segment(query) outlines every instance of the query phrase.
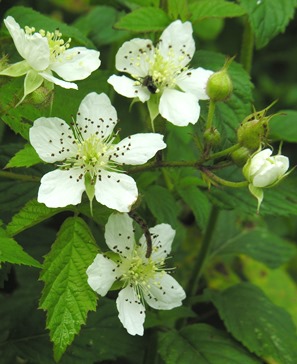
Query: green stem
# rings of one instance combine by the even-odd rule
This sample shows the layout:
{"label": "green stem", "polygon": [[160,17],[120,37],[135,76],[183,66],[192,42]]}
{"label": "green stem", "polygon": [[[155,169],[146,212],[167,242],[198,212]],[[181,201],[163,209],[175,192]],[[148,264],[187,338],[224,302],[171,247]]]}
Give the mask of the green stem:
{"label": "green stem", "polygon": [[198,168],[200,164],[196,161],[153,161],[147,163],[143,165],[137,166],[130,169],[129,169],[128,173],[131,174],[145,171],[160,168],[164,168],[169,167],[167,168],[178,167],[191,167]]}
{"label": "green stem", "polygon": [[234,145],[219,152],[214,153],[210,154],[207,158],[207,160],[212,159],[217,159],[229,154],[230,154],[234,151],[240,148],[240,144],[238,143]]}
{"label": "green stem", "polygon": [[219,152],[211,154],[204,159],[199,161],[152,161],[142,165],[131,168],[128,172],[130,174],[141,172],[154,169],[161,168],[168,168],[189,167],[196,168],[196,169],[202,166],[203,162],[214,159],[217,159],[229,154],[234,151],[238,149],[240,146],[239,144],[235,144],[235,145]]}
{"label": "green stem", "polygon": [[40,182],[40,177],[36,176],[28,175],[24,175],[11,172],[4,171],[0,171],[0,177],[4,177],[5,178],[17,180],[24,181],[36,182]]}
{"label": "green stem", "polygon": [[253,54],[254,46],[254,35],[250,24],[248,20],[248,18],[246,18],[244,24],[244,29],[242,42],[240,58],[240,61],[245,70],[249,73],[250,73],[252,65]]}
{"label": "green stem", "polygon": [[215,102],[212,100],[210,100],[208,113],[206,125],[206,130],[211,128],[212,127],[212,123],[215,110]]}
{"label": "green stem", "polygon": [[209,253],[211,245],[212,236],[219,213],[219,209],[215,206],[213,206],[209,217],[207,226],[206,231],[201,244],[201,247],[192,272],[187,289],[187,297],[189,298],[197,292],[199,281]]}
{"label": "green stem", "polygon": [[247,187],[249,183],[248,181],[234,182],[226,180],[214,174],[208,170],[203,168],[202,171],[203,172],[213,181],[216,182],[221,185],[233,188],[238,188]]}

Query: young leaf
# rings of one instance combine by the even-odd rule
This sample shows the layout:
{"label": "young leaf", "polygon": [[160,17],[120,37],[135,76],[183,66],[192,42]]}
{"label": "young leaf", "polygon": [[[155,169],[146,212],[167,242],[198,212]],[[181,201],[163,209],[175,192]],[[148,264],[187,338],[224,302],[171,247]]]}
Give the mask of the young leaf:
{"label": "young leaf", "polygon": [[270,40],[280,33],[284,31],[288,23],[293,17],[297,3],[296,0],[280,0],[276,1],[266,0],[239,0],[242,6],[248,14],[249,20],[255,36],[256,46],[258,49],[262,48],[269,43]]}
{"label": "young leaf", "polygon": [[0,228],[0,263],[5,262],[16,264],[21,264],[35,267],[40,268],[41,264],[36,260],[24,251],[23,249],[14,239],[10,238],[2,228]]}
{"label": "young leaf", "polygon": [[81,325],[85,323],[88,311],[96,309],[96,293],[88,286],[87,279],[86,270],[93,260],[97,252],[97,248],[93,237],[87,226],[83,220],[79,218],[68,218],[63,224],[49,254],[45,258],[44,264],[40,279],[46,283],[40,301],[40,308],[47,310],[47,327],[50,331],[50,337],[54,344],[54,356],[56,360],[59,360],[76,335],[80,330]]}
{"label": "young leaf", "polygon": [[139,8],[123,17],[115,24],[115,29],[121,29],[128,30],[134,32],[154,32],[161,31],[170,24],[170,20],[167,14],[162,10],[157,8],[151,7]]}
{"label": "young leaf", "polygon": [[159,350],[162,358],[166,364],[187,364],[191,363],[208,364],[260,364],[261,362],[230,337],[229,335],[206,324],[196,324],[183,328],[180,332],[174,331],[169,331],[160,333],[159,338]]}
{"label": "young leaf", "polygon": [[34,148],[29,144],[26,144],[25,147],[18,152],[16,154],[14,157],[12,157],[6,166],[6,168],[21,167],[29,167],[42,162]]}
{"label": "young leaf", "polygon": [[251,351],[255,353],[268,363],[287,364],[296,364],[297,350],[296,344],[297,340],[296,329],[289,314],[283,309],[273,304],[263,293],[260,289],[253,285],[248,283],[240,283],[225,290],[225,291],[218,293],[207,291],[210,295],[211,300],[216,307],[228,330],[233,336]]}
{"label": "young leaf", "polygon": [[193,23],[202,19],[215,17],[218,18],[239,17],[245,14],[245,10],[240,6],[236,4],[225,1],[219,0],[201,0],[198,2],[192,2],[190,5],[191,18],[190,19]]}
{"label": "young leaf", "polygon": [[28,202],[17,214],[13,216],[12,220],[7,226],[7,232],[9,236],[13,236],[51,217],[60,212],[66,210],[62,208],[49,208],[33,199]]}

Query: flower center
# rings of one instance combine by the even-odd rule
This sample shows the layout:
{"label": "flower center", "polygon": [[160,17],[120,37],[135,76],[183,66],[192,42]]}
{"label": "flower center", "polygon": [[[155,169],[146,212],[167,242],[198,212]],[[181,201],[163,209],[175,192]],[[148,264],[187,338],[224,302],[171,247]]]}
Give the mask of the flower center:
{"label": "flower center", "polygon": [[68,169],[71,168],[78,168],[82,169],[85,173],[89,172],[92,179],[97,176],[98,171],[101,169],[112,169],[113,162],[110,160],[111,156],[110,152],[113,148],[112,142],[113,138],[107,141],[99,138],[95,135],[91,135],[87,140],[81,140],[81,138],[76,139],[77,149],[77,154],[73,157],[69,158],[63,163],[62,168]]}
{"label": "flower center", "polygon": [[151,259],[145,261],[135,252],[133,257],[125,262],[123,263],[128,265],[127,268],[123,274],[122,279],[125,283],[125,285],[131,284],[135,287],[145,290],[149,289],[149,280],[155,276],[156,272],[160,270],[159,266]]}
{"label": "flower center", "polygon": [[158,49],[155,50],[154,58],[153,62],[150,62],[149,74],[152,78],[152,81],[157,88],[161,90],[165,88],[174,88],[176,84],[176,76],[181,72],[182,68],[180,65],[176,65],[172,60],[171,62],[169,55],[166,60],[160,53]]}
{"label": "flower center", "polygon": [[[62,38],[61,40],[62,34],[57,28],[54,32],[52,32],[46,31],[42,29],[38,31],[40,32],[39,33],[42,37],[46,37],[49,45],[51,61],[55,61],[56,57],[57,57],[63,53],[70,47],[71,38],[70,38],[65,42]],[[26,26],[25,29],[25,33],[30,36],[31,35],[35,32],[35,28]]]}

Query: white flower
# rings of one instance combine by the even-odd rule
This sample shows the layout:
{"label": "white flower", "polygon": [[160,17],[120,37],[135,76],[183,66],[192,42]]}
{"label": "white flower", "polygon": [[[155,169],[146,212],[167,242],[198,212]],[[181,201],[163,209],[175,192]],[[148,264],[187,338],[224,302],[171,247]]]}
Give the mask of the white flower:
{"label": "white flower", "polygon": [[[101,62],[99,59],[99,52],[95,50],[90,50],[83,47],[79,47],[69,48],[71,39],[65,42],[61,39],[62,34],[57,30],[53,33],[42,30],[36,33],[34,28],[25,27],[25,30],[21,29],[18,23],[10,16],[3,20],[9,32],[12,37],[17,50],[20,55],[24,60],[14,64],[3,70],[0,75],[15,77],[26,75],[24,85],[24,96],[22,100],[29,94],[35,90],[46,80],[67,89],[71,88],[76,89],[78,88],[76,84],[68,81],[82,80],[86,78],[95,70],[100,66]],[[54,76],[53,72],[62,78],[62,80]]]}
{"label": "white flower", "polygon": [[113,130],[117,122],[117,114],[108,97],[103,92],[99,95],[95,93],[90,93],[82,101],[79,108],[76,121],[70,126],[64,121],[55,117],[46,118],[42,117],[36,120],[30,130],[30,142],[42,160],[49,163],[56,163],[59,168],[46,174],[42,177],[37,199],[49,207],[63,207],[71,204],[75,205],[81,202],[82,193],[86,190],[90,199],[95,196],[97,201],[113,209],[123,212],[129,211],[132,205],[136,201],[138,193],[135,181],[119,169],[119,165],[128,164],[135,165],[144,163],[154,156],[157,151],[166,148],[162,135],[151,133],[132,135],[115,144]]}
{"label": "white flower", "polygon": [[119,76],[113,75],[107,80],[118,93],[124,96],[132,98],[137,97],[143,102],[147,101],[152,97],[159,97],[158,111],[163,117],[172,123],[179,126],[185,126],[190,123],[195,124],[198,120],[200,113],[200,108],[197,100],[204,100],[209,99],[205,89],[208,79],[214,72],[202,68],[190,69],[187,66],[192,58],[195,51],[195,46],[192,34],[192,26],[190,22],[183,23],[179,20],[176,20],[167,27],[162,34],[156,47],[154,47],[151,40],[139,39],[138,38],[125,42],[119,50],[116,56],[116,68],[120,71],[128,73],[132,76],[133,80],[125,76]]}
{"label": "white flower", "polygon": [[264,196],[262,188],[272,187],[282,180],[287,174],[289,167],[289,159],[285,156],[279,154],[275,156],[271,156],[272,150],[268,148],[258,152],[254,153],[251,157],[247,162],[243,168],[243,173],[247,181],[248,179],[250,192],[258,199],[258,211]]}
{"label": "white flower", "polygon": [[145,302],[153,308],[157,309],[168,310],[181,305],[182,301],[185,297],[185,293],[183,289],[172,276],[167,273],[164,268],[164,262],[171,250],[171,246],[176,232],[167,224],[161,224],[154,227],[149,230],[152,238],[152,253],[150,257],[146,259],[146,241],[144,236],[141,237],[138,243],[135,241],[132,220],[127,214],[114,214],[110,216],[106,226],[105,235],[106,243],[111,250],[119,255],[116,261],[111,260],[107,255],[102,254],[98,254],[93,263],[87,268],[88,282],[92,289],[102,296],[105,296],[115,281],[120,281],[123,287],[119,294],[116,302],[119,313],[119,318],[123,325],[131,335],[143,335],[143,325],[145,318]]}

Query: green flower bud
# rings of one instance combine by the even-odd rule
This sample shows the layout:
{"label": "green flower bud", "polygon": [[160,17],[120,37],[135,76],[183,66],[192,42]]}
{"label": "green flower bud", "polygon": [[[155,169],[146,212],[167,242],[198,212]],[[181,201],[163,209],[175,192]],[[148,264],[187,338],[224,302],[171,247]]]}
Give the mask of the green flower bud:
{"label": "green flower bud", "polygon": [[206,87],[206,92],[209,97],[212,101],[226,101],[230,96],[233,90],[233,85],[230,77],[228,73],[228,68],[233,59],[232,57],[231,59],[227,60],[225,64],[221,70],[217,72],[216,72],[209,77]]}
{"label": "green flower bud", "polygon": [[213,146],[217,146],[220,144],[221,140],[221,136],[219,132],[216,128],[211,127],[211,128],[205,130],[204,135],[204,139],[207,144]]}
{"label": "green flower bud", "polygon": [[247,148],[245,147],[241,147],[230,154],[233,161],[236,165],[240,167],[244,165],[250,156],[251,155],[251,151]]}
{"label": "green flower bud", "polygon": [[267,139],[268,131],[268,122],[274,115],[267,116],[265,115],[267,111],[275,102],[266,108],[258,112],[256,111],[250,115],[246,117],[239,127],[237,131],[237,138],[240,145],[247,148],[253,152],[257,150],[263,142]]}
{"label": "green flower bud", "polygon": [[44,106],[49,106],[52,96],[52,91],[49,91],[46,87],[40,86],[40,87],[31,93],[28,97],[28,103],[32,103],[36,105],[44,104]]}

